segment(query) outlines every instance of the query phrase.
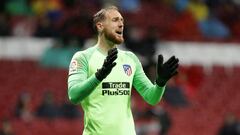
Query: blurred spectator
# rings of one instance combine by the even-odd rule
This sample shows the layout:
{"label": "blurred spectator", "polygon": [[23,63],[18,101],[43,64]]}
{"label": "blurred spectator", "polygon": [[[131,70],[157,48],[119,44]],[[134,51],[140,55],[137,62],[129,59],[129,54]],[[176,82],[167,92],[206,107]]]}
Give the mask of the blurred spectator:
{"label": "blurred spectator", "polygon": [[201,87],[205,80],[204,79],[206,75],[204,69],[204,67],[199,65],[192,65],[188,66],[180,67],[179,73],[175,80],[174,80],[177,85],[183,90],[185,96],[186,94],[188,100],[194,100],[196,97],[199,91],[200,89],[201,91]]}
{"label": "blurred spectator", "polygon": [[144,104],[141,100],[142,97],[141,97],[136,93],[135,88],[132,94],[131,103],[131,107],[134,119],[134,120],[138,120],[142,118],[144,114],[145,110],[145,105],[147,104]]}
{"label": "blurred spectator", "polygon": [[37,22],[37,26],[35,31],[34,36],[39,37],[56,37],[58,34],[58,32],[56,31],[54,26],[47,16],[43,15],[41,17],[40,15]]}
{"label": "blurred spectator", "polygon": [[189,103],[185,94],[183,88],[177,85],[174,79],[172,79],[168,81],[168,83],[166,87],[165,94],[163,96],[166,102],[175,107],[185,107],[190,104]]}
{"label": "blurred spectator", "polygon": [[34,17],[30,16],[21,16],[14,18],[16,19],[13,25],[12,26],[12,35],[14,36],[27,37],[25,36],[29,37],[32,36],[35,30],[36,21]]}
{"label": "blurred spectator", "polygon": [[240,9],[239,5],[237,5],[231,0],[222,0],[224,1],[219,1],[219,2],[218,6],[214,6],[213,10],[215,15],[216,16],[231,30],[231,34],[238,34],[236,35],[231,35],[234,37],[240,37],[238,36],[239,28],[235,27],[237,26],[239,27],[240,18],[239,11],[240,13]]}
{"label": "blurred spectator", "polygon": [[218,2],[214,3],[214,5],[213,6],[212,2],[205,1],[207,2],[200,0],[176,0],[175,3],[175,8],[179,11],[183,12],[187,10],[188,11],[192,14],[195,20],[197,21],[198,25],[199,28],[202,35],[207,38],[225,38],[229,37],[231,33],[228,27],[219,19],[215,16],[214,9],[215,8],[217,3],[220,3]]}
{"label": "blurred spectator", "polygon": [[238,6],[234,4],[231,0],[223,0],[218,2],[218,6],[214,6],[212,10],[213,10],[215,15],[228,26],[231,26],[233,22],[234,23],[237,19],[238,20],[240,16],[238,12],[240,10]]}
{"label": "blurred spectator", "polygon": [[7,12],[11,14],[12,15],[17,16],[21,16],[22,14],[22,16],[26,15],[24,16],[31,15],[32,13],[32,11],[30,7],[30,0],[8,0],[5,6]]}
{"label": "blurred spectator", "polygon": [[158,29],[156,27],[152,26],[147,29],[146,37],[145,35],[142,41],[142,46],[141,46],[137,48],[141,49],[141,54],[149,60],[153,60],[153,58],[155,55],[157,43],[158,43],[159,39],[158,37],[159,37]]}
{"label": "blurred spectator", "polygon": [[140,0],[120,0],[119,3],[120,8],[122,11],[129,12],[137,12],[139,10],[141,2],[140,4]]}
{"label": "blurred spectator", "polygon": [[[157,2],[156,0],[147,1],[131,0],[133,1],[124,0],[118,1],[106,0],[102,1],[92,0],[87,1],[71,0],[8,0],[10,1],[3,0],[1,3],[1,11],[4,12],[12,16],[3,20],[0,15],[0,36],[7,36],[11,34],[15,36],[57,37],[65,35],[80,37],[83,42],[87,39],[93,37],[93,31],[90,29],[92,12],[101,6],[108,4],[114,4],[119,6],[127,14],[126,17],[131,17],[131,12],[135,13],[148,11],[147,5],[151,4],[159,8],[161,2]],[[238,0],[174,0],[166,3],[174,3],[175,11],[171,9],[171,4],[166,4],[168,10],[161,10],[161,16],[166,16],[170,15],[173,19],[164,21],[165,23],[158,23],[158,29],[165,28],[163,39],[174,40],[205,40],[217,38],[219,39],[233,38],[237,41],[240,34],[239,30],[240,18],[239,12],[240,12],[239,4]],[[142,19],[135,16],[133,20],[128,22],[136,27],[140,24]],[[144,42],[145,34],[142,38],[141,30],[137,30],[141,40],[137,44],[137,46],[144,46]],[[131,48],[132,44],[128,42],[127,36],[125,35],[126,45]],[[146,28],[151,27],[152,23],[145,23]],[[142,51],[141,47],[137,48],[135,47],[137,53]],[[159,16],[153,16],[154,22],[158,20]],[[181,12],[190,12],[192,16],[189,16]],[[140,58],[144,63],[144,56],[140,56]],[[158,8],[151,8],[152,12]],[[197,22],[197,27],[195,27],[195,22]],[[167,12],[171,10],[172,13]],[[155,27],[154,31],[157,31]]]}
{"label": "blurred spectator", "polygon": [[150,60],[146,66],[145,65],[144,70],[147,76],[151,81],[153,84],[155,82],[156,76],[156,63],[152,60]]}
{"label": "blurred spectator", "polygon": [[202,33],[205,37],[210,38],[224,38],[222,39],[229,37],[230,35],[230,31],[220,20],[213,16],[209,16],[206,20],[199,22],[199,26]]}
{"label": "blurred spectator", "polygon": [[172,122],[172,121],[167,111],[165,111],[161,106],[157,106],[151,109],[147,109],[141,117],[143,119],[141,123],[137,125],[137,131],[138,135],[168,135],[169,129],[171,128]]}
{"label": "blurred spectator", "polygon": [[61,20],[61,23],[59,27],[60,33],[62,33],[61,37],[62,36],[67,36],[65,35],[77,37],[83,41],[84,41],[88,38],[90,38],[93,34],[93,30],[91,29],[92,27],[91,18],[88,14],[88,12],[81,9],[81,11],[74,11],[73,13],[69,13],[68,16]]}
{"label": "blurred spectator", "polygon": [[222,126],[219,130],[219,131],[218,135],[240,135],[240,123],[233,114],[228,114],[226,117],[224,122]]}
{"label": "blurred spectator", "polygon": [[188,5],[187,9],[191,12],[199,24],[199,27],[203,35],[208,38],[224,38],[229,36],[230,34],[230,32],[228,28],[217,18],[211,13],[206,3],[203,2],[205,1],[199,0],[191,0]]}
{"label": "blurred spectator", "polygon": [[25,92],[23,93],[21,93],[17,102],[15,109],[15,115],[16,117],[21,119],[26,122],[28,122],[32,120],[33,116],[32,112],[30,108],[31,100],[31,95],[29,93]]}
{"label": "blurred spectator", "polygon": [[[11,15],[11,18],[7,19],[7,25],[12,25],[9,27],[0,27],[0,37],[1,35],[1,31],[8,31],[7,34],[2,34],[3,36],[11,34],[11,29],[14,36],[30,36],[34,35],[38,37],[45,37],[60,36],[59,33],[63,33],[69,35],[78,36],[83,42],[88,38],[92,37],[93,33],[89,26],[91,23],[91,13],[99,7],[109,3],[117,5],[127,14],[130,12],[134,12],[138,13],[138,11],[143,12],[149,9],[144,5],[140,5],[143,3],[138,0],[129,1],[125,0],[118,1],[118,2],[110,0],[99,1],[95,0],[86,1],[70,0],[8,0],[10,1],[3,0],[1,3],[1,11]],[[172,24],[175,26],[170,26],[173,30],[167,33],[164,38],[172,40],[196,40],[194,39],[206,40],[214,38],[233,38],[237,40],[240,34],[239,29],[240,15],[238,14],[240,10],[238,0],[174,0],[168,3],[174,2],[175,12],[173,9],[174,14],[180,12],[179,17],[182,21]],[[188,24],[192,22],[191,17],[189,22],[185,22],[185,18],[181,19],[181,12],[185,12],[189,11],[198,23],[198,26],[194,28],[193,25],[187,25]],[[166,26],[179,19],[173,16],[172,22],[160,24],[165,26],[158,26],[162,28]],[[38,16],[46,16],[49,21],[38,21]],[[154,0],[149,1],[144,1],[144,3],[151,3],[157,7],[159,3]],[[130,23],[134,25],[139,23],[139,18],[136,18]],[[199,27],[201,34],[205,37],[199,37],[197,33]],[[170,15],[165,11],[163,10],[162,16]],[[151,24],[147,22],[146,29]],[[179,23],[184,22],[186,25],[180,24]],[[35,33],[35,25],[37,29]],[[141,46],[141,42],[137,45]],[[152,8],[153,12],[156,9]],[[175,29],[175,27],[182,27]],[[170,4],[165,6],[171,6]]]}
{"label": "blurred spectator", "polygon": [[65,101],[60,107],[61,115],[61,117],[66,118],[72,119],[74,118],[78,118],[82,115],[81,114],[76,105],[71,104],[69,101]]}
{"label": "blurred spectator", "polygon": [[125,35],[126,42],[125,40],[126,46],[126,47],[135,52],[146,58],[148,61],[153,59],[153,57],[155,54],[156,46],[159,39],[158,38],[159,35],[158,34],[157,28],[152,26],[147,29],[145,36],[143,36],[141,28],[137,27],[133,27],[129,26],[126,31],[126,37]]}
{"label": "blurred spectator", "polygon": [[55,15],[58,15],[62,13],[60,13],[61,7],[61,1],[59,0],[32,0],[31,3],[31,7],[33,11],[36,15],[42,16],[55,13]]}
{"label": "blurred spectator", "polygon": [[144,126],[141,128],[145,130],[142,134],[143,135],[159,135],[160,129],[161,128],[158,122],[158,119],[156,117],[152,116],[150,116],[149,120],[146,124],[145,122]]}
{"label": "blurred spectator", "polygon": [[201,21],[206,20],[209,14],[209,10],[207,6],[204,2],[203,0],[190,0],[190,1],[187,7],[187,10],[191,11],[191,12],[196,20],[200,22]]}
{"label": "blurred spectator", "polygon": [[125,26],[124,36],[125,38],[125,44],[127,48],[135,52],[135,53],[139,53],[138,48],[141,48],[138,46],[140,46],[142,38],[142,34],[140,33],[142,33],[140,28],[136,26],[128,25],[129,26]]}
{"label": "blurred spectator", "polygon": [[53,95],[50,91],[48,91],[44,93],[41,104],[39,105],[41,106],[38,106],[36,114],[38,117],[47,118],[55,118],[59,116],[59,109],[55,102]]}
{"label": "blurred spectator", "polygon": [[0,130],[0,135],[14,135],[14,134],[10,121],[8,119],[4,119],[3,121],[2,119],[2,128]]}
{"label": "blurred spectator", "polygon": [[10,36],[11,30],[11,28],[8,22],[9,18],[7,14],[3,12],[0,12],[0,36]]}
{"label": "blurred spectator", "polygon": [[156,33],[157,32],[153,30],[154,33],[147,35],[149,36],[144,37],[143,30],[143,29],[137,26],[128,25],[130,26],[126,26],[124,34],[125,39],[125,43],[126,47],[127,48],[134,52],[135,52],[136,56],[137,55],[143,66],[146,66],[151,59],[152,58],[148,58],[152,56],[151,52],[155,52],[154,47],[156,45],[151,43],[155,43],[155,39],[153,40],[151,39],[155,38]]}
{"label": "blurred spectator", "polygon": [[136,129],[137,135],[159,135],[160,131],[160,128],[162,127],[160,127],[158,118],[149,110],[147,110],[142,117],[142,122],[139,124],[138,124]]}
{"label": "blurred spectator", "polygon": [[174,5],[177,11],[181,11],[180,12],[186,9],[189,3],[189,0],[175,0],[175,4],[174,2],[175,5]]}
{"label": "blurred spectator", "polygon": [[158,119],[160,127],[160,130],[159,135],[168,135],[169,129],[170,129],[172,124],[172,120],[171,120],[170,116],[166,110],[160,106],[157,106],[151,110],[150,113],[152,113],[152,115],[153,115]]}

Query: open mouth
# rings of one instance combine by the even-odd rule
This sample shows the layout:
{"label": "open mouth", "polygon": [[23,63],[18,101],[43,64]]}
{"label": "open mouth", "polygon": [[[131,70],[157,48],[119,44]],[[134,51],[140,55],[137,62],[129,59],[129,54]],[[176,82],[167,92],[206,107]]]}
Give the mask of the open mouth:
{"label": "open mouth", "polygon": [[121,31],[117,31],[115,32],[119,35],[122,35],[123,32]]}

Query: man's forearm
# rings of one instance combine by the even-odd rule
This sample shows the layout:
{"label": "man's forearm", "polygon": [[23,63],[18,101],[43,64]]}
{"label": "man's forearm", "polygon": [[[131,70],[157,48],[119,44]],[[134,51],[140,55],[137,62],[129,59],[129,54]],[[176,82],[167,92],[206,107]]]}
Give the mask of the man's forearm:
{"label": "man's forearm", "polygon": [[100,82],[96,77],[94,73],[92,76],[87,79],[83,81],[82,82],[77,80],[78,79],[71,81],[69,81],[68,86],[68,96],[71,102],[75,104],[76,104],[80,103],[83,99],[90,95],[93,90],[97,87]]}
{"label": "man's forearm", "polygon": [[154,85],[153,87],[147,90],[146,91],[143,95],[143,97],[149,104],[154,105],[155,105],[160,102],[161,99],[163,95],[165,90],[165,86],[163,87],[157,86],[159,85]]}

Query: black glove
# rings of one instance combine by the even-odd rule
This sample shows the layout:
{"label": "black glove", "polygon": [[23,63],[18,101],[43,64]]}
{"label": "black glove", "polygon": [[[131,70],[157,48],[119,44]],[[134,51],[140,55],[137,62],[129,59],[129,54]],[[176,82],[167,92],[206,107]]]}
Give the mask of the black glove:
{"label": "black glove", "polygon": [[108,56],[105,58],[102,68],[98,69],[98,70],[95,74],[97,79],[100,81],[101,81],[109,75],[112,69],[116,64],[116,62],[114,62],[117,58],[117,52],[118,54],[117,48],[113,48],[108,51]]}
{"label": "black glove", "polygon": [[179,66],[178,62],[179,62],[178,58],[177,58],[174,56],[173,56],[170,58],[164,63],[163,62],[163,57],[162,55],[158,55],[157,72],[157,77],[156,81],[157,85],[162,87],[162,86],[166,85],[167,81],[172,77],[178,73],[177,68],[178,70],[178,64]]}

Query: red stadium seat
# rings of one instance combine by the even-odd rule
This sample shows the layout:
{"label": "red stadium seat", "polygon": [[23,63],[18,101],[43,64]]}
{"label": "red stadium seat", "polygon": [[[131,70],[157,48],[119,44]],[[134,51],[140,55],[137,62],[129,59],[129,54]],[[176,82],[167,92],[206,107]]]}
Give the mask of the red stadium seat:
{"label": "red stadium seat", "polygon": [[[197,86],[198,91],[196,97],[191,102],[191,106],[184,108],[174,108],[163,102],[160,103],[170,114],[173,121],[173,125],[170,131],[170,135],[208,135],[215,134],[222,122],[224,115],[230,112],[234,112],[239,118],[240,114],[239,102],[240,104],[240,95],[238,91],[240,88],[240,84],[238,80],[240,80],[240,67],[233,67],[231,76],[227,75],[224,67],[218,66],[213,67],[213,70],[211,74],[204,74],[202,66],[192,66],[188,67],[181,67],[181,71],[184,71],[187,75],[191,76],[189,82]],[[5,84],[1,86],[0,103],[0,117],[13,117],[14,107],[19,95],[22,91],[26,91],[32,94],[32,107],[33,111],[40,104],[43,93],[47,90],[51,90],[54,94],[58,103],[66,100],[66,94],[67,86],[66,82],[67,78],[67,70],[55,69],[45,69],[38,67],[36,63],[31,61],[18,62],[6,61],[1,61],[0,66],[2,70],[0,70],[0,80]],[[79,120],[56,119],[51,121],[43,119],[35,119],[29,124],[19,120],[12,120],[14,130],[21,135],[43,135],[41,134],[51,135],[55,134],[62,135],[68,134],[75,135],[81,134],[83,127],[83,122]],[[134,89],[132,95],[135,100],[136,110],[143,112],[151,108]],[[141,121],[136,121],[136,124],[141,124]]]}

